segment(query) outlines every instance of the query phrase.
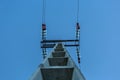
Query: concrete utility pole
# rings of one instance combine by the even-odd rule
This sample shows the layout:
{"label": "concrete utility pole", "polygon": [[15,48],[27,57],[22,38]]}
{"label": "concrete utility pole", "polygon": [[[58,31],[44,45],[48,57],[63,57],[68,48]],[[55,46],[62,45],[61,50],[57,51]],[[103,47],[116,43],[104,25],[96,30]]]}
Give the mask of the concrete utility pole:
{"label": "concrete utility pole", "polygon": [[36,71],[31,77],[30,80],[85,80],[85,79],[79,68],[78,68],[72,59],[65,47],[62,43],[56,43],[56,45],[54,47],[52,52],[48,55],[46,57],[42,63],[40,65]]}

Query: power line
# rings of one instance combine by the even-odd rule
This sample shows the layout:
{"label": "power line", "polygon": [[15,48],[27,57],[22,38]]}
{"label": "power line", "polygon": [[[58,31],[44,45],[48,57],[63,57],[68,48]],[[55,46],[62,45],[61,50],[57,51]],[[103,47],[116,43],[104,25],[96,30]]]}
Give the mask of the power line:
{"label": "power line", "polygon": [[46,0],[43,0],[43,4],[42,11],[42,23],[45,24],[45,20],[46,12]]}
{"label": "power line", "polygon": [[79,20],[79,0],[77,0],[77,23]]}

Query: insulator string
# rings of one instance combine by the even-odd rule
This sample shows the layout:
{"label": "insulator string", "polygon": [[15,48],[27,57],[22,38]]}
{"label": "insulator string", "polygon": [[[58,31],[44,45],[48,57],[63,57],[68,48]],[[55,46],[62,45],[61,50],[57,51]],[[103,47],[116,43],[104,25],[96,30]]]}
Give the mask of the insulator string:
{"label": "insulator string", "polygon": [[[43,0],[42,15],[42,40],[46,40],[46,24],[45,20],[46,16],[46,0]],[[44,48],[42,49],[43,53],[43,58],[44,60],[47,54],[46,48]],[[46,44],[46,43],[45,42],[45,44]]]}

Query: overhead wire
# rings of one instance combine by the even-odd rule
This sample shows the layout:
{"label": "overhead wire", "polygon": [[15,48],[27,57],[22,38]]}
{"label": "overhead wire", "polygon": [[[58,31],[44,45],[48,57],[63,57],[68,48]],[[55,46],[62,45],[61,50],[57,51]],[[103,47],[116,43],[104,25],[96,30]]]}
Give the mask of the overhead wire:
{"label": "overhead wire", "polygon": [[79,20],[79,0],[77,0],[77,23]]}
{"label": "overhead wire", "polygon": [[43,4],[42,11],[42,23],[45,24],[45,20],[46,12],[46,0],[43,0]]}

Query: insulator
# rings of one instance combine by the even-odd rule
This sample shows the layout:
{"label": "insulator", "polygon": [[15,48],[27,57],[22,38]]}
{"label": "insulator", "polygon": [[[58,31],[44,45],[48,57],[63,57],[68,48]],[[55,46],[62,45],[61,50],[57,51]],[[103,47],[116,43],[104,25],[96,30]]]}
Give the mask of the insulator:
{"label": "insulator", "polygon": [[76,30],[79,30],[80,28],[80,26],[78,22],[76,25]]}
{"label": "insulator", "polygon": [[[44,28],[42,31],[42,40],[45,40],[46,38],[47,32]],[[45,24],[41,24],[44,26],[45,26]]]}
{"label": "insulator", "polygon": [[42,24],[42,30],[46,30],[46,24]]}
{"label": "insulator", "polygon": [[76,39],[79,39],[80,35],[80,30],[77,30],[76,33]]}
{"label": "insulator", "polygon": [[80,60],[77,62],[80,63]]}
{"label": "insulator", "polygon": [[44,32],[45,35],[47,35],[46,29]]}
{"label": "insulator", "polygon": [[78,39],[78,35],[76,33],[76,39]]}
{"label": "insulator", "polygon": [[78,54],[79,52],[79,50],[77,46],[76,50]]}
{"label": "insulator", "polygon": [[77,33],[80,34],[80,30],[78,30]]}
{"label": "insulator", "polygon": [[47,54],[46,51],[46,48],[43,49],[43,53],[42,56],[43,54],[43,58],[44,60]]}
{"label": "insulator", "polygon": [[80,57],[78,57],[78,63],[80,63]]}

